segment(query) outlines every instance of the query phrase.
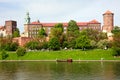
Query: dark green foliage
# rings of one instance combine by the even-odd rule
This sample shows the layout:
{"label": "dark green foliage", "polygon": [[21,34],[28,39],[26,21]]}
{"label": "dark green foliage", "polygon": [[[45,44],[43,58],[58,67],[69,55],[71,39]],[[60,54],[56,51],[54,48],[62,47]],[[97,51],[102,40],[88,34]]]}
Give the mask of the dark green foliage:
{"label": "dark green foliage", "polygon": [[48,42],[43,42],[42,49],[47,49],[48,47]]}
{"label": "dark green foliage", "polygon": [[116,33],[113,35],[114,40],[113,38],[113,46],[120,47],[120,32]]}
{"label": "dark green foliage", "polygon": [[120,27],[118,27],[116,26],[113,31],[112,31],[114,35],[113,36],[113,46],[112,44],[113,47],[113,52],[114,50],[113,55],[114,56],[120,56]]}
{"label": "dark green foliage", "polygon": [[12,43],[11,43],[10,47],[10,51],[16,51],[17,50],[19,45],[17,44],[19,43],[14,42]]}
{"label": "dark green foliage", "polygon": [[37,41],[31,41],[27,43],[26,42],[25,47],[32,50],[40,48],[39,47],[39,42]]}
{"label": "dark green foliage", "polygon": [[82,50],[86,50],[85,49],[90,47],[90,41],[87,36],[83,35],[81,36],[80,37],[76,39],[76,48],[81,48]]}
{"label": "dark green foliage", "polygon": [[62,48],[68,47],[68,42],[66,41],[64,41],[62,45]]}
{"label": "dark green foliage", "polygon": [[79,30],[79,28],[76,22],[77,21],[71,20],[70,20],[68,24],[68,26],[67,30],[70,31],[75,32],[73,31]]}
{"label": "dark green foliage", "polygon": [[103,39],[107,39],[107,34],[102,32],[97,31],[99,30],[88,29],[84,29],[83,32],[82,30],[80,34],[88,36],[89,39],[92,40],[96,41],[97,42]]}
{"label": "dark green foliage", "polygon": [[54,28],[61,28],[63,33],[63,24],[61,23],[59,23],[55,25]]}
{"label": "dark green foliage", "polygon": [[3,49],[1,53],[2,59],[5,59],[10,56],[6,53],[5,49],[4,51]]}
{"label": "dark green foliage", "polygon": [[118,47],[114,47],[112,48],[113,50],[113,56],[120,56],[120,48]]}
{"label": "dark green foliage", "polygon": [[15,38],[16,37],[20,37],[20,33],[18,27],[13,33],[13,37]]}
{"label": "dark green foliage", "polygon": [[50,39],[49,43],[48,47],[49,45],[49,49],[54,50],[59,50],[60,49],[60,45],[59,41],[57,37],[54,37]]}
{"label": "dark green foliage", "polygon": [[16,51],[17,56],[19,57],[20,56],[24,56],[26,52],[26,49],[22,47],[19,47]]}
{"label": "dark green foliage", "polygon": [[46,36],[46,33],[44,29],[42,28],[41,28],[38,33],[38,37],[42,38]]}
{"label": "dark green foliage", "polygon": [[57,24],[51,29],[51,33],[50,36],[52,37],[56,37],[60,39],[61,35],[62,37],[63,31],[63,24],[59,23]]}
{"label": "dark green foliage", "polygon": [[111,32],[115,34],[116,33],[120,33],[120,27],[116,26],[115,26],[113,30]]}
{"label": "dark green foliage", "polygon": [[109,41],[105,39],[104,40],[100,40],[97,44],[97,47],[101,49],[106,49],[104,48],[109,46]]}
{"label": "dark green foliage", "polygon": [[0,38],[0,50],[12,51],[16,51],[16,50],[18,47],[18,43],[12,42],[12,39],[10,38]]}

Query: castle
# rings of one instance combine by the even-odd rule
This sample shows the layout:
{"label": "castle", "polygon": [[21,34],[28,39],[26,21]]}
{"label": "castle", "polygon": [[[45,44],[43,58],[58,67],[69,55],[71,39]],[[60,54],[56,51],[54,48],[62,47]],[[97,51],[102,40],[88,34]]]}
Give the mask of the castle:
{"label": "castle", "polygon": [[[30,21],[31,19],[29,15],[29,12],[26,13],[24,28],[24,32],[21,35],[21,37],[12,39],[15,40],[13,41],[20,43],[18,44],[22,46],[32,38],[33,38],[37,37],[38,33],[38,31],[42,28],[44,28],[48,36],[49,36],[52,26],[53,28],[55,24],[58,24],[56,23],[42,23],[38,20],[33,22]],[[87,22],[77,22],[77,24],[79,28],[80,31],[84,29],[87,29],[88,28],[104,32],[108,33],[107,34],[109,39],[111,39],[112,35],[111,31],[113,30],[114,24],[114,13],[112,13],[112,12],[108,10],[109,11],[106,11],[103,15],[103,25],[101,28],[101,23],[96,20],[95,19]],[[3,36],[12,35],[14,31],[15,30],[17,25],[16,21],[10,21],[12,20],[8,21],[5,22],[5,26],[0,27],[0,35]],[[66,33],[68,25],[68,23],[66,22],[61,23],[63,24],[64,33]]]}

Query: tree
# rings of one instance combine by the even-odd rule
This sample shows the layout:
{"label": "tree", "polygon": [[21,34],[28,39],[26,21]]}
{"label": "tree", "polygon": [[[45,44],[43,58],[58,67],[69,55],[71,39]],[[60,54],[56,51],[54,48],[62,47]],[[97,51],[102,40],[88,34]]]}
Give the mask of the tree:
{"label": "tree", "polygon": [[46,33],[44,29],[43,30],[43,26],[39,31],[38,33],[38,37],[42,38],[46,36]]}
{"label": "tree", "polygon": [[9,55],[7,54],[5,50],[2,50],[1,55],[2,55],[2,59],[6,59]]}
{"label": "tree", "polygon": [[49,47],[49,49],[55,50],[59,50],[60,49],[60,45],[59,41],[57,37],[52,37],[54,38],[51,38],[48,45]]}
{"label": "tree", "polygon": [[70,20],[68,24],[67,33],[67,37],[68,47],[71,48],[75,48],[75,43],[76,43],[75,39],[78,38],[79,34],[79,28],[76,22],[77,21],[71,20]]}
{"label": "tree", "polygon": [[85,35],[83,35],[79,37],[76,39],[76,48],[82,48],[82,50],[86,50],[85,49],[90,47],[90,42],[89,38]]}
{"label": "tree", "polygon": [[90,45],[92,49],[97,47],[96,44],[97,44],[96,41],[92,40],[90,40]]}
{"label": "tree", "polygon": [[14,39],[16,37],[20,37],[20,33],[18,28],[16,28],[16,29],[13,33],[13,34]]}
{"label": "tree", "polygon": [[63,24],[59,23],[58,24],[54,24],[56,25],[51,29],[51,33],[50,36],[52,37],[56,37],[60,38],[62,36],[63,32]]}
{"label": "tree", "polygon": [[17,49],[16,52],[17,56],[19,57],[20,56],[24,56],[26,53],[26,49],[22,47],[21,47]]}
{"label": "tree", "polygon": [[79,30],[79,28],[76,22],[77,21],[71,20],[70,20],[68,24],[67,32],[68,31],[74,32],[78,30]]}
{"label": "tree", "polygon": [[39,45],[39,42],[37,41],[29,41],[29,42],[25,44],[25,47],[32,50],[37,49],[38,49]]}
{"label": "tree", "polygon": [[88,29],[90,28],[86,29],[85,28],[82,32],[81,30],[81,34],[84,35],[89,36],[87,37],[91,40],[95,40],[94,41],[98,42],[103,39],[107,39],[107,34],[102,32],[97,31],[99,30]]}
{"label": "tree", "polygon": [[106,39],[102,40],[101,40],[97,43],[97,47],[103,49],[107,48],[105,49],[107,49],[109,45],[109,41]]}
{"label": "tree", "polygon": [[13,42],[10,44],[10,51],[16,51],[17,50],[19,45],[17,44],[19,43]]}
{"label": "tree", "polygon": [[113,30],[111,32],[114,34],[120,32],[120,27],[119,26],[115,26]]}

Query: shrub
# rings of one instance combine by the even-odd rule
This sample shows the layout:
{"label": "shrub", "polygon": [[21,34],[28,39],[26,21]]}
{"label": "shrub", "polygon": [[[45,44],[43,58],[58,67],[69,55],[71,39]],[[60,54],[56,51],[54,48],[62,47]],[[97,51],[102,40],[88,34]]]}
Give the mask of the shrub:
{"label": "shrub", "polygon": [[26,52],[26,49],[22,47],[21,47],[17,49],[16,52],[17,56],[24,56]]}
{"label": "shrub", "polygon": [[4,49],[1,53],[2,57],[2,59],[6,59],[9,55],[7,54],[5,50]]}
{"label": "shrub", "polygon": [[118,47],[114,47],[112,48],[113,50],[113,54],[111,55],[116,56],[120,56],[120,48]]}

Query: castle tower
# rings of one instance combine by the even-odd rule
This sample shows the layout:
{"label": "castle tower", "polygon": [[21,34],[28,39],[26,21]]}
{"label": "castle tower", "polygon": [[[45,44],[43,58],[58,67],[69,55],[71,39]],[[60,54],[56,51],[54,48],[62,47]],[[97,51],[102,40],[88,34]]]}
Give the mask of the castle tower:
{"label": "castle tower", "polygon": [[13,33],[16,29],[17,23],[16,21],[8,20],[10,21],[5,21],[6,34],[12,36]]}
{"label": "castle tower", "polygon": [[29,24],[30,22],[29,12],[27,12],[26,15],[25,20],[25,24]]}
{"label": "castle tower", "polygon": [[24,28],[24,34],[23,32],[22,36],[27,37],[28,37],[29,33],[28,35],[29,30],[30,20],[29,12],[26,13]]}
{"label": "castle tower", "polygon": [[111,33],[112,29],[113,31],[114,23],[114,13],[112,13],[112,12],[108,10],[109,11],[106,11],[103,15],[103,24],[102,31],[104,32]]}

